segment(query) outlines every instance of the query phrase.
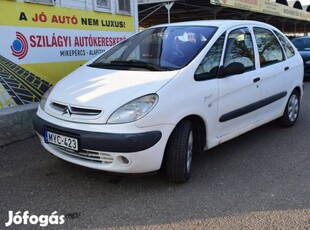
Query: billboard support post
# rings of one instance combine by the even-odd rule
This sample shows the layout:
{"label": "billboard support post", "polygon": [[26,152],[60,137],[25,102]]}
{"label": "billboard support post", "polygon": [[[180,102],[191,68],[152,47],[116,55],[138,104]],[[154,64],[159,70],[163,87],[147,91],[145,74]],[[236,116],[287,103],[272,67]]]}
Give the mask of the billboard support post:
{"label": "billboard support post", "polygon": [[174,2],[168,2],[170,3],[166,3],[165,6],[168,12],[168,22],[170,25],[170,10],[174,4]]}

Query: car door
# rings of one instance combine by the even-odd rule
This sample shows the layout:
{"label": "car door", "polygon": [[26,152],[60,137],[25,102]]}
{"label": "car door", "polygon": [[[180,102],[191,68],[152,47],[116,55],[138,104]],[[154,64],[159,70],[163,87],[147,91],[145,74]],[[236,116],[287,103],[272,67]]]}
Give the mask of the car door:
{"label": "car door", "polygon": [[295,76],[293,63],[288,59],[293,56],[294,49],[288,46],[290,43],[284,44],[287,49],[283,50],[280,42],[285,43],[286,38],[282,37],[280,41],[273,32],[273,31],[266,28],[258,27],[254,27],[253,30],[258,49],[259,63],[259,67],[257,71],[260,76],[261,88],[261,99],[258,105],[258,120],[269,120],[273,118],[283,111],[287,98],[286,96],[291,93],[288,90],[292,84],[294,76]]}
{"label": "car door", "polygon": [[[248,27],[242,27],[230,31],[226,39],[225,53],[222,62],[221,73],[219,77],[219,92],[218,109],[217,132],[217,137],[222,137],[234,132],[242,132],[243,129],[256,123],[257,115],[255,108],[255,103],[260,100],[260,76],[256,73],[255,58],[252,33]],[[243,73],[236,74],[227,72],[223,76],[223,70],[237,63],[242,64],[245,68]]]}

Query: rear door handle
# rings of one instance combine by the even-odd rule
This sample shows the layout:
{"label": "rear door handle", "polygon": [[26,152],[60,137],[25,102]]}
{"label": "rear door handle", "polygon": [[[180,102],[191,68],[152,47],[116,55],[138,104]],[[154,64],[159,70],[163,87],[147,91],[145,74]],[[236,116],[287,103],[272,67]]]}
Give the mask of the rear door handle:
{"label": "rear door handle", "polygon": [[289,67],[288,66],[284,68],[285,71],[289,70]]}
{"label": "rear door handle", "polygon": [[260,81],[260,77],[256,77],[258,78],[254,78],[253,81],[255,83],[259,81]]}

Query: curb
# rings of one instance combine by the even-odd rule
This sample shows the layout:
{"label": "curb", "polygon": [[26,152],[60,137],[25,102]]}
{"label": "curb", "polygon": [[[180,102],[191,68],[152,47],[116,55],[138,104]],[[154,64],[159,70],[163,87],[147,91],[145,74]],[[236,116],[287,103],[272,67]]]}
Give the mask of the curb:
{"label": "curb", "polygon": [[0,146],[6,145],[36,135],[32,125],[32,119],[36,112],[39,103],[30,103],[32,104],[20,105],[0,109]]}

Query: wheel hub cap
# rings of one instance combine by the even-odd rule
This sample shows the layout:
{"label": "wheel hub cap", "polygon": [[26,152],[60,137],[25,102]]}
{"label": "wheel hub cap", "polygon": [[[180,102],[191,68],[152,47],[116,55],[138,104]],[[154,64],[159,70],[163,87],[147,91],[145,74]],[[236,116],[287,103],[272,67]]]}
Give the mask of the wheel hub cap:
{"label": "wheel hub cap", "polygon": [[292,96],[289,101],[288,108],[288,117],[291,122],[294,122],[296,119],[298,115],[299,107],[299,100],[297,96],[296,95],[292,95]]}

